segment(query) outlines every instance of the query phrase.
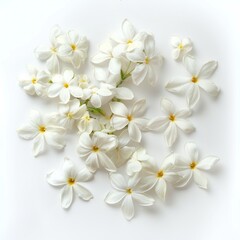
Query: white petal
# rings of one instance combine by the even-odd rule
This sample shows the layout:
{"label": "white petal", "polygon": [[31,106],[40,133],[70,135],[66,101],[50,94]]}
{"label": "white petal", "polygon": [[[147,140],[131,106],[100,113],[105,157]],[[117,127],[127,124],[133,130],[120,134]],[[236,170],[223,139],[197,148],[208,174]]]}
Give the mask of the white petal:
{"label": "white petal", "polygon": [[194,182],[201,188],[207,189],[207,178],[197,169],[196,168],[193,172],[194,178]]}
{"label": "white petal", "polygon": [[158,180],[157,179],[155,176],[149,175],[151,176],[147,176],[142,178],[141,179],[138,184],[138,192],[143,193],[148,191],[153,188]]}
{"label": "white petal", "polygon": [[81,185],[77,183],[73,186],[73,187],[78,196],[79,197],[84,200],[87,201],[93,198],[93,196],[91,192],[87,189]]}
{"label": "white petal", "polygon": [[104,168],[108,171],[111,172],[115,172],[117,168],[116,167],[112,161],[105,153],[99,152],[98,157],[99,161]]}
{"label": "white petal", "polygon": [[57,133],[50,132],[46,131],[45,136],[45,137],[47,144],[57,149],[62,149],[65,145],[64,139],[63,136]]}
{"label": "white petal", "polygon": [[176,79],[175,79],[171,81],[167,82],[165,86],[168,91],[174,93],[182,92],[190,83],[191,79],[189,78],[178,78]]}
{"label": "white petal", "polygon": [[62,208],[69,208],[72,202],[73,198],[73,191],[72,187],[66,186],[61,190],[61,204]]}
{"label": "white petal", "polygon": [[196,167],[197,169],[204,170],[208,170],[212,169],[219,160],[219,158],[215,156],[208,156],[206,157],[199,162]]}
{"label": "white petal", "polygon": [[49,173],[48,173],[46,177],[47,179],[47,181],[50,185],[55,186],[62,186],[66,185],[66,176],[60,171],[53,171]]}
{"label": "white petal", "polygon": [[207,80],[199,80],[198,84],[199,86],[200,87],[209,94],[213,96],[217,96],[219,92],[219,89],[214,82]]}
{"label": "white petal", "polygon": [[146,110],[146,99],[139,99],[141,100],[137,100],[136,103],[135,101],[132,107],[132,111],[131,112],[134,117],[136,116],[137,117],[142,116]]}
{"label": "white petal", "polygon": [[186,170],[185,173],[176,184],[173,185],[180,188],[183,187],[184,187],[188,184],[191,179],[193,175],[193,174],[192,170],[188,169],[190,170]]}
{"label": "white petal", "polygon": [[66,57],[71,55],[72,53],[72,49],[70,45],[66,44],[67,45],[61,45],[59,48],[59,55]]}
{"label": "white petal", "polygon": [[192,84],[192,86],[188,89],[187,94],[187,103],[190,108],[193,108],[198,102],[200,98],[200,93],[199,86],[196,84]]}
{"label": "white petal", "polygon": [[130,140],[127,128],[126,130],[123,130],[118,137],[118,142],[119,146],[124,147],[122,146],[126,146],[129,142]]}
{"label": "white petal", "polygon": [[29,124],[24,126],[23,126],[17,130],[18,135],[22,138],[28,140],[33,139],[38,133],[38,129],[36,129],[36,127]]}
{"label": "white petal", "polygon": [[135,30],[132,24],[126,19],[125,19],[122,24],[122,30],[125,38],[127,38],[129,40],[133,39],[135,35]]}
{"label": "white petal", "polygon": [[172,55],[173,59],[177,60],[180,56],[181,51],[180,50],[179,48],[176,48],[172,50]]}
{"label": "white petal", "polygon": [[190,109],[184,109],[182,110],[181,110],[177,112],[176,112],[175,116],[177,117],[175,118],[185,118],[190,116],[192,112]]}
{"label": "white petal", "polygon": [[84,168],[80,170],[77,175],[76,180],[80,182],[85,182],[90,180],[93,176],[93,174],[86,168]]}
{"label": "white petal", "polygon": [[130,139],[136,142],[140,142],[142,137],[142,136],[141,132],[139,128],[135,123],[131,122],[130,122],[128,126],[129,137],[132,138]]}
{"label": "white petal", "polygon": [[89,155],[85,162],[86,166],[88,167],[89,171],[94,172],[99,168],[99,162],[98,164],[97,154],[93,153]]}
{"label": "white petal", "polygon": [[181,45],[181,39],[178,37],[171,37],[170,42],[173,47],[178,47],[179,45],[180,43]]}
{"label": "white petal", "polygon": [[157,183],[155,187],[155,191],[158,197],[163,201],[165,201],[165,198],[167,189],[167,185],[164,179],[160,179]]}
{"label": "white petal", "polygon": [[47,63],[47,69],[52,73],[59,73],[60,68],[59,63],[58,57],[55,55],[53,55],[48,59],[46,65]]}
{"label": "white petal", "polygon": [[123,129],[128,123],[128,120],[127,119],[123,117],[113,116],[111,119],[111,123],[114,129],[119,130]]}
{"label": "white petal", "polygon": [[144,49],[145,51],[147,56],[151,58],[154,56],[155,47],[155,43],[154,39],[152,35],[147,35],[147,37],[145,39],[144,45]]}
{"label": "white petal", "polygon": [[123,103],[119,102],[110,102],[109,105],[111,109],[112,113],[114,113],[116,115],[126,117],[128,114],[128,110],[127,108]]}
{"label": "white petal", "polygon": [[50,47],[42,46],[40,46],[36,48],[35,53],[38,59],[41,59],[39,60],[44,61],[51,57],[52,53],[51,52]]}
{"label": "white petal", "polygon": [[71,61],[73,65],[75,68],[79,68],[83,60],[84,60],[82,54],[81,54],[78,52],[74,52],[71,58]]}
{"label": "white petal", "polygon": [[71,86],[70,88],[69,86],[69,90],[71,94],[71,95],[77,98],[81,98],[83,95],[82,89],[79,87],[75,86]]}
{"label": "white petal", "polygon": [[198,151],[197,147],[195,143],[190,142],[186,144],[185,147],[185,151],[189,157],[191,161],[198,161],[198,156],[199,158]]}
{"label": "white petal", "polygon": [[122,201],[122,200],[126,195],[126,193],[122,192],[109,192],[105,198],[105,202],[108,204],[113,205],[118,203]]}
{"label": "white petal", "polygon": [[155,200],[151,198],[139,193],[133,192],[132,195],[132,197],[139,205],[144,206],[149,206],[153,205],[154,201]]}
{"label": "white petal", "polygon": [[122,175],[117,173],[111,173],[110,176],[111,183],[114,188],[121,191],[125,191],[126,190],[128,186],[127,183]]}
{"label": "white petal", "polygon": [[168,127],[164,133],[165,138],[168,145],[170,147],[174,144],[176,140],[178,135],[177,132],[177,128],[175,123],[171,122],[170,123]]}
{"label": "white petal", "polygon": [[35,157],[37,156],[45,150],[45,142],[44,135],[42,134],[40,134],[34,138],[33,147],[33,152]]}
{"label": "white petal", "polygon": [[101,101],[101,97],[100,99],[99,95],[95,94],[93,94],[90,100],[91,104],[96,108],[100,108],[102,103]]}
{"label": "white petal", "polygon": [[160,105],[161,103],[161,110],[168,115],[174,114],[175,113],[175,109],[173,103],[169,100],[165,98],[162,99]]}
{"label": "white petal", "polygon": [[134,175],[136,173],[140,172],[142,169],[142,165],[139,161],[135,161],[136,160],[132,161],[128,161],[127,166],[127,174],[130,176]]}
{"label": "white petal", "polygon": [[197,74],[196,68],[196,64],[195,59],[191,56],[187,55],[183,58],[183,62],[187,70],[192,76],[196,76]]}
{"label": "white petal", "polygon": [[131,220],[134,216],[134,207],[132,199],[133,198],[129,195],[127,195],[124,200],[123,199],[121,210],[122,208],[122,212],[124,216],[127,220]]}
{"label": "white petal", "polygon": [[109,67],[108,68],[110,72],[110,73],[115,74],[120,74],[121,67],[121,63],[120,59],[114,58],[112,58],[109,63]]}
{"label": "white petal", "polygon": [[109,89],[104,87],[105,88],[101,88],[98,90],[98,94],[102,96],[111,96],[112,94],[112,93]]}
{"label": "white petal", "polygon": [[168,126],[166,125],[170,122],[169,121],[168,117],[164,117],[166,116],[162,117],[156,117],[150,120],[149,121],[147,125],[147,128],[152,131],[158,131],[163,130]]}
{"label": "white petal", "polygon": [[79,152],[81,152],[81,148],[86,148],[90,150],[92,145],[92,141],[88,133],[83,133],[80,135],[79,142],[79,147],[80,145],[79,150]]}
{"label": "white petal", "polygon": [[130,100],[134,98],[134,94],[133,93],[129,88],[123,87],[119,87],[115,89],[115,97],[119,99],[126,100]]}
{"label": "white petal", "polygon": [[187,133],[189,133],[195,130],[195,128],[191,122],[187,120],[183,119],[180,119],[176,118],[175,122],[178,127],[182,130]]}
{"label": "white petal", "polygon": [[62,88],[62,85],[58,83],[55,84],[54,82],[48,89],[48,96],[51,98],[53,98],[59,95]]}
{"label": "white petal", "polygon": [[138,63],[140,62],[144,62],[146,56],[145,55],[143,51],[138,49],[136,49],[136,50],[126,54],[126,55],[129,61],[130,60],[132,62]]}
{"label": "white petal", "polygon": [[99,53],[92,58],[92,62],[95,64],[99,64],[105,62],[110,59],[110,56],[104,53]]}
{"label": "white petal", "polygon": [[199,73],[198,76],[201,79],[207,79],[211,77],[216,70],[218,65],[219,64],[215,61],[212,61],[208,62],[201,67],[203,68],[201,68]]}
{"label": "white petal", "polygon": [[140,64],[142,65],[138,65],[134,70],[132,73],[132,79],[134,84],[137,85],[138,85],[145,80],[148,72],[148,69],[146,65],[144,64]]}
{"label": "white petal", "polygon": [[113,135],[112,136],[102,132],[95,132],[92,139],[95,144],[103,151],[108,151],[116,147],[117,145],[117,137]]}

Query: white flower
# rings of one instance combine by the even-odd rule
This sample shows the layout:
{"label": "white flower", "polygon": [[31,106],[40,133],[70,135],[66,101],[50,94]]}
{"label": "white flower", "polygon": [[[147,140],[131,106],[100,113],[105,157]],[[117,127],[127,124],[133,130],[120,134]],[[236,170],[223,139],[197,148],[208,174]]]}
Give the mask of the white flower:
{"label": "white flower", "polygon": [[83,98],[84,100],[89,99],[90,103],[96,108],[100,108],[102,106],[102,102],[104,98],[104,97],[108,97],[112,95],[112,93],[106,86],[102,85],[100,87],[92,86],[88,87],[90,88],[83,89]]}
{"label": "white flower", "polygon": [[162,63],[162,57],[158,55],[156,55],[155,50],[155,42],[153,36],[149,35],[145,38],[144,45],[144,50],[136,50],[131,52],[126,55],[129,60],[133,62],[138,64],[133,71],[131,76],[134,84],[138,85],[142,82],[147,79],[152,86],[156,84],[158,80],[158,78],[156,72],[161,65]]}
{"label": "white flower", "polygon": [[113,47],[113,46],[109,41],[106,42],[100,45],[99,50],[100,48],[100,53],[99,53],[92,58],[92,62],[95,64],[101,64],[103,63],[108,65],[108,69],[110,73],[115,74],[120,74],[121,67],[121,63],[120,54],[116,51],[117,49]]}
{"label": "white flower", "polygon": [[80,134],[84,132],[87,132],[89,135],[92,131],[100,129],[98,121],[90,116],[88,111],[85,112],[85,113],[80,119],[78,123],[78,127],[77,125]]}
{"label": "white flower", "polygon": [[146,99],[142,99],[135,102],[130,111],[123,103],[119,102],[111,102],[110,105],[111,110],[114,114],[111,119],[111,122],[115,130],[120,130],[127,126],[130,139],[136,142],[140,142],[142,137],[141,130],[145,130],[146,120],[146,119],[140,117],[144,114],[144,113],[146,109]]}
{"label": "white flower", "polygon": [[134,153],[131,158],[127,163],[127,174],[130,176],[132,176],[141,171],[143,167],[143,163],[146,163],[150,158],[150,156],[146,154],[146,150],[145,149],[141,147],[142,148],[137,149]]}
{"label": "white flower", "polygon": [[64,142],[64,138],[65,129],[62,127],[57,126],[52,124],[50,120],[46,118],[42,118],[42,117],[39,112],[33,110],[30,114],[30,119],[29,123],[23,126],[17,130],[18,133],[21,138],[28,140],[32,139],[34,140],[33,145],[33,152],[35,157],[39,154],[43,152],[45,149],[46,144],[47,144],[57,149],[61,149],[65,146]]}
{"label": "white flower", "polygon": [[118,191],[113,191],[108,193],[105,199],[106,204],[115,205],[121,203],[121,206],[122,212],[124,216],[127,220],[131,220],[134,216],[134,202],[141,206],[149,206],[153,205],[154,201],[155,200],[149,197],[144,194],[144,191],[139,191],[138,188],[138,179],[136,178],[130,178],[128,182],[128,184],[121,174],[113,173],[110,176],[112,186]]}
{"label": "white flower", "polygon": [[171,40],[171,44],[173,48],[172,52],[172,56],[174,60],[180,59],[192,50],[192,43],[190,38],[185,38],[181,39],[178,37],[172,37]]}
{"label": "white flower", "polygon": [[69,70],[65,70],[63,74],[63,75],[58,74],[53,76],[52,81],[53,82],[49,88],[48,91],[48,96],[51,98],[56,98],[58,95],[62,103],[68,103],[72,94],[73,97],[80,98],[84,95],[83,94],[82,90],[78,85],[78,83],[73,71]]}
{"label": "white flower", "polygon": [[219,92],[219,88],[212,81],[208,80],[213,74],[217,68],[218,64],[216,61],[210,61],[203,65],[198,73],[196,70],[195,61],[195,59],[189,56],[185,56],[183,61],[187,70],[190,74],[190,77],[180,78],[170,81],[166,84],[166,87],[168,91],[175,93],[183,91],[186,92],[186,97],[187,103],[190,108],[192,108],[196,105],[200,98],[200,89],[204,90],[204,91],[213,96],[217,96]]}
{"label": "white flower", "polygon": [[35,53],[38,59],[39,59],[42,61],[46,61],[47,67],[51,72],[58,73],[60,68],[59,63],[59,48],[60,44],[58,40],[58,38],[62,33],[61,29],[57,26],[56,26],[51,30],[50,37],[50,41],[51,45],[50,46],[46,46],[42,45],[36,48]]}
{"label": "white flower", "polygon": [[58,123],[62,126],[68,129],[71,129],[76,121],[77,120],[84,116],[87,110],[86,107],[86,105],[84,104],[80,106],[80,101],[77,99],[75,99],[70,101],[66,104],[60,104],[59,107],[59,111],[56,115],[55,113],[54,116],[57,120]]}
{"label": "white flower", "polygon": [[177,155],[176,160],[176,166],[179,170],[179,174],[184,178],[178,182],[177,185],[178,187],[182,187],[186,185],[192,178],[193,176],[194,181],[198,186],[202,188],[207,189],[207,178],[202,174],[202,170],[207,171],[213,168],[215,164],[219,161],[219,158],[215,156],[210,155],[201,160],[199,160],[199,156],[196,144],[190,142],[185,145],[185,151],[187,155],[187,157],[183,157],[179,155]]}
{"label": "white flower", "polygon": [[95,132],[92,136],[91,138],[88,133],[82,133],[79,140],[78,151],[79,154],[81,158],[85,160],[86,165],[89,169],[91,172],[95,172],[100,166],[100,165],[108,171],[116,171],[116,167],[112,161],[106,154],[108,152],[117,146],[117,144],[116,137],[105,133],[99,132]]}
{"label": "white flower", "polygon": [[86,74],[83,74],[79,76],[78,79],[78,83],[79,87],[83,89],[87,88],[89,84],[88,77]]}
{"label": "white flower", "polygon": [[87,56],[88,48],[88,42],[86,38],[86,37],[79,38],[81,37],[74,31],[70,31],[65,35],[67,36],[62,36],[59,40],[61,44],[61,45],[59,48],[59,52],[61,56],[69,58],[70,62],[72,63],[75,68],[79,68],[83,62],[84,62]]}
{"label": "white flower", "polygon": [[119,45],[115,48],[119,49],[117,51],[122,53],[129,52],[135,49],[143,49],[143,41],[146,34],[147,33],[142,32],[136,33],[136,31],[133,25],[126,19],[125,19],[122,24],[122,37],[113,36],[112,39]]}
{"label": "white flower", "polygon": [[39,96],[44,94],[45,87],[47,82],[48,82],[49,78],[48,74],[44,71],[40,71],[36,68],[32,66],[28,66],[28,68],[29,76],[24,79],[22,79],[19,81],[19,85],[30,95],[34,95],[35,94]]}
{"label": "white flower", "polygon": [[141,179],[139,183],[139,184],[143,189],[147,189],[149,190],[153,188],[154,188],[155,192],[160,199],[164,201],[165,199],[167,188],[167,183],[175,183],[178,179],[179,181],[179,177],[174,170],[175,154],[170,154],[169,156],[165,158],[160,167],[157,163],[156,161],[149,161],[144,164],[144,171],[146,175],[146,176]]}
{"label": "white flower", "polygon": [[191,122],[185,119],[191,115],[191,111],[188,109],[184,109],[177,111],[175,111],[175,107],[171,101],[165,98],[164,97],[161,101],[161,108],[165,115],[160,117],[157,117],[149,121],[147,126],[149,130],[164,130],[164,133],[166,141],[169,147],[171,147],[175,142],[177,138],[178,134],[178,129],[180,129],[186,133],[190,133],[191,132],[195,129]]}
{"label": "white flower", "polygon": [[76,166],[74,166],[73,162],[66,158],[65,158],[63,163],[61,167],[59,169],[52,171],[51,172],[47,174],[47,182],[51,185],[55,187],[62,187],[61,192],[61,204],[62,208],[69,208],[72,203],[73,199],[74,193],[80,198],[86,201],[90,200],[93,196],[91,192],[83,186],[82,187],[82,182],[86,182],[92,178],[92,175],[87,168],[84,168],[80,170],[77,170]]}

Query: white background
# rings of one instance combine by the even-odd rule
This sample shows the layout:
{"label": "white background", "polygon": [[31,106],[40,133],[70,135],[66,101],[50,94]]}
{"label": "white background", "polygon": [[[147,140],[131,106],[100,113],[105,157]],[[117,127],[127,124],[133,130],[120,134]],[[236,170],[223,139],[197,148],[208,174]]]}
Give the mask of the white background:
{"label": "white background", "polygon": [[[113,239],[117,240],[124,239],[207,240],[240,239],[239,226],[240,222],[239,153],[239,128],[240,34],[239,17],[240,5],[239,1],[213,1],[170,0],[166,1],[114,0],[85,1],[45,0],[38,1],[28,0],[0,0],[0,84],[1,113],[0,117],[1,137],[0,180],[0,240],[11,240]],[[159,100],[164,96],[171,98],[180,107],[185,106],[185,99],[168,93],[163,88],[163,83],[174,77],[186,74],[183,66],[171,60],[169,40],[172,35],[189,36],[194,41],[195,53],[200,64],[208,60],[215,59],[219,61],[219,68],[212,78],[221,87],[221,93],[217,99],[213,99],[203,94],[201,103],[191,118],[198,131],[188,136],[182,135],[173,150],[183,152],[184,143],[189,140],[197,142],[203,156],[207,154],[214,154],[220,157],[221,161],[215,171],[208,174],[209,190],[205,191],[198,188],[193,184],[182,190],[169,189],[165,205],[157,202],[155,206],[146,209],[136,208],[136,217],[129,223],[122,216],[120,209],[107,206],[102,200],[111,187],[106,174],[102,172],[97,173],[93,181],[86,184],[96,197],[88,203],[76,199],[68,211],[61,209],[59,201],[59,191],[48,185],[45,180],[45,174],[59,165],[64,156],[68,156],[78,164],[82,164],[75,151],[76,139],[68,135],[67,140],[70,144],[61,153],[51,150],[35,159],[31,151],[31,142],[19,139],[15,130],[27,120],[30,109],[37,109],[47,113],[56,107],[36,98],[27,96],[18,85],[19,76],[25,73],[27,63],[38,64],[32,52],[38,44],[47,43],[50,28],[57,23],[64,29],[77,29],[81,35],[87,35],[91,45],[90,56],[95,53],[98,45],[112,32],[120,28],[122,22],[126,17],[139,29],[144,29],[155,34],[157,48],[166,60],[159,73],[161,82],[155,89],[142,85],[136,94],[147,98],[149,108],[148,117],[160,115]],[[144,134],[144,143],[150,154],[160,161],[170,150],[165,147],[162,134]]]}

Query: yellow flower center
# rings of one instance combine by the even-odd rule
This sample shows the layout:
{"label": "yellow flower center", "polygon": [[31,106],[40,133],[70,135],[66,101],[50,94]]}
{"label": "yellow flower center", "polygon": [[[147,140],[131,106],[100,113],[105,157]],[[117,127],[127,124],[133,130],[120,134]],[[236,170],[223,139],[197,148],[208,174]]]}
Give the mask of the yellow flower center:
{"label": "yellow flower center", "polygon": [[70,87],[69,86],[69,84],[68,83],[64,83],[63,87],[64,86],[66,88]]}
{"label": "yellow flower center", "polygon": [[184,48],[182,43],[181,42],[178,46],[179,49],[182,50]]}
{"label": "yellow flower center", "polygon": [[45,133],[46,129],[46,127],[41,125],[40,127],[39,125],[39,132],[41,133]]}
{"label": "yellow flower center", "polygon": [[127,118],[129,122],[132,121],[133,117],[130,115],[128,115]]}
{"label": "yellow flower center", "polygon": [[57,48],[56,47],[52,47],[51,50],[54,54],[55,53],[57,52]]}
{"label": "yellow flower center", "polygon": [[78,47],[74,44],[71,44],[71,47],[74,52],[77,48]]}
{"label": "yellow flower center", "polygon": [[194,170],[197,164],[196,162],[192,161],[189,166],[190,168],[190,169]]}
{"label": "yellow flower center", "polygon": [[169,115],[169,120],[171,121],[175,121],[175,117],[176,118],[174,114],[170,114],[172,115]]}
{"label": "yellow flower center", "polygon": [[93,153],[94,152],[98,152],[99,150],[99,148],[98,147],[94,145],[92,148]]}
{"label": "yellow flower center", "polygon": [[67,183],[71,186],[75,184],[75,179],[73,178],[68,178]]}
{"label": "yellow flower center", "polygon": [[127,42],[127,44],[132,44],[133,42],[130,38]]}
{"label": "yellow flower center", "polygon": [[132,189],[128,188],[127,190],[126,188],[126,192],[129,194],[132,194]]}
{"label": "yellow flower center", "polygon": [[164,174],[163,170],[159,170],[161,171],[157,172],[157,178],[161,178],[165,175]]}
{"label": "yellow flower center", "polygon": [[73,114],[70,112],[67,113],[67,118],[72,119],[73,118]]}
{"label": "yellow flower center", "polygon": [[198,82],[198,78],[195,76],[193,76],[191,81],[194,83],[197,83]]}
{"label": "yellow flower center", "polygon": [[32,80],[32,84],[36,84],[37,82],[36,78],[33,78]]}
{"label": "yellow flower center", "polygon": [[145,63],[148,64],[149,64],[150,60],[147,56],[145,59]]}

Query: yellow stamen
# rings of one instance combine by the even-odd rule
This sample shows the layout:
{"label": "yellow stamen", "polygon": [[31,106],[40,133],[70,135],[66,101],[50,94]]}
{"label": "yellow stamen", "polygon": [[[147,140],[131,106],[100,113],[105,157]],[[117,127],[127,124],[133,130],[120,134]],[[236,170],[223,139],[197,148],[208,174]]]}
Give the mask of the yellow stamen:
{"label": "yellow stamen", "polygon": [[69,86],[69,84],[68,83],[64,83],[63,87],[64,86],[66,88],[70,87]]}
{"label": "yellow stamen", "polygon": [[36,78],[33,78],[32,80],[32,84],[36,84],[37,82]]}
{"label": "yellow stamen", "polygon": [[46,129],[46,127],[44,126],[39,126],[39,132],[41,133],[45,133]]}
{"label": "yellow stamen", "polygon": [[148,64],[149,64],[150,60],[147,56],[145,59],[145,63]]}
{"label": "yellow stamen", "polygon": [[171,121],[175,121],[175,117],[176,118],[174,114],[171,114],[169,117],[170,122]]}
{"label": "yellow stamen", "polygon": [[157,174],[157,178],[161,178],[165,175],[164,174],[163,170],[160,170]]}
{"label": "yellow stamen", "polygon": [[129,194],[132,194],[132,189],[128,188],[127,190],[126,188],[126,192]]}
{"label": "yellow stamen", "polygon": [[198,78],[194,76],[193,76],[191,81],[194,83],[197,83],[198,82]]}
{"label": "yellow stamen", "polygon": [[67,118],[72,119],[73,118],[73,114],[70,112],[67,113]]}
{"label": "yellow stamen", "polygon": [[183,48],[183,44],[181,42],[178,46],[178,47],[181,51]]}
{"label": "yellow stamen", "polygon": [[127,42],[127,44],[132,44],[133,42],[130,38]]}
{"label": "yellow stamen", "polygon": [[74,185],[75,183],[75,179],[73,178],[68,178],[68,180],[67,181],[70,186]]}
{"label": "yellow stamen", "polygon": [[74,52],[77,48],[78,47],[74,44],[71,44],[71,47]]}
{"label": "yellow stamen", "polygon": [[99,148],[98,147],[94,145],[92,148],[93,152],[98,152],[99,150]]}
{"label": "yellow stamen", "polygon": [[133,117],[130,115],[128,115],[127,118],[129,122],[132,121]]}
{"label": "yellow stamen", "polygon": [[51,50],[54,54],[55,53],[57,52],[57,48],[53,47],[52,46]]}
{"label": "yellow stamen", "polygon": [[193,161],[193,162],[190,163],[189,167],[193,170],[194,170],[197,164],[197,163]]}

